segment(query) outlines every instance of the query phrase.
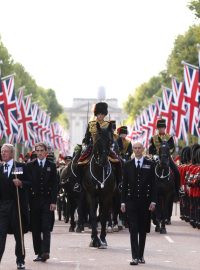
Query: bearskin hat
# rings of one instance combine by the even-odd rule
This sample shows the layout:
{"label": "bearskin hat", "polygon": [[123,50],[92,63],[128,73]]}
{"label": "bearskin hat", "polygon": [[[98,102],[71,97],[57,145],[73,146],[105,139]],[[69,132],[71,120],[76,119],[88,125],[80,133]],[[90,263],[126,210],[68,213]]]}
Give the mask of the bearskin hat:
{"label": "bearskin hat", "polygon": [[166,128],[166,120],[164,119],[161,119],[157,120],[157,128]]}
{"label": "bearskin hat", "polygon": [[121,134],[126,134],[127,136],[128,132],[127,126],[122,126],[117,129],[117,133],[120,135]]}
{"label": "bearskin hat", "polygon": [[94,115],[97,116],[99,114],[107,115],[108,113],[108,104],[104,102],[100,102],[96,104],[94,108]]}

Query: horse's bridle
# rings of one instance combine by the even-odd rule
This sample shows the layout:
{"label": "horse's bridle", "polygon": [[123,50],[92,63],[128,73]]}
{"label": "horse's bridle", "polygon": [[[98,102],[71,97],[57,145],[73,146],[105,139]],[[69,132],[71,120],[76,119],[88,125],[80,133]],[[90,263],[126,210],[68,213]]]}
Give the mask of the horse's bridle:
{"label": "horse's bridle", "polygon": [[163,179],[169,177],[170,173],[170,168],[168,168],[168,173],[165,175],[163,174],[164,170],[163,168],[161,176],[159,175],[157,169],[158,171],[158,167],[159,165],[157,162],[155,169],[155,173],[157,177]]}
{"label": "horse's bridle", "polygon": [[103,180],[102,182],[97,179],[94,175],[92,171],[92,161],[94,158],[94,154],[93,154],[91,159],[89,163],[90,165],[90,171],[91,175],[93,178],[94,179],[99,183],[101,188],[103,189],[104,187],[104,185],[106,181],[109,177],[112,171],[112,169],[110,161],[108,159],[109,168],[109,172],[107,176],[106,177],[105,179],[105,173],[104,169],[106,168],[102,167],[103,171],[103,177],[102,181]]}

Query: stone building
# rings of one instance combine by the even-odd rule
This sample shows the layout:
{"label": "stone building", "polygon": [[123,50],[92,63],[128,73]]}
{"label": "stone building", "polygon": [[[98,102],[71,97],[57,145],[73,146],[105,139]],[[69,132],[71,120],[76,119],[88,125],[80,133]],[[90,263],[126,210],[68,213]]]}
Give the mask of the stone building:
{"label": "stone building", "polygon": [[94,119],[94,115],[93,110],[95,104],[102,101],[107,103],[108,105],[108,110],[109,114],[106,116],[105,120],[116,120],[116,123],[117,127],[121,125],[124,125],[124,123],[127,118],[127,116],[118,105],[118,100],[114,98],[108,99],[105,98],[105,93],[103,88],[100,88],[98,94],[97,98],[74,98],[73,101],[72,107],[66,108],[65,107],[65,111],[69,120],[69,128],[70,150],[70,154],[72,154],[74,148],[77,144],[81,144],[85,134],[88,122]]}

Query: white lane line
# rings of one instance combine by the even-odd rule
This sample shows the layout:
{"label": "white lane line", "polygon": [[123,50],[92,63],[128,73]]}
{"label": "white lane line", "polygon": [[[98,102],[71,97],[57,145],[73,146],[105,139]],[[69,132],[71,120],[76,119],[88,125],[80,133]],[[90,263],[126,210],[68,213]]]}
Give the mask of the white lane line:
{"label": "white lane line", "polygon": [[174,243],[174,241],[170,238],[172,237],[166,236],[165,237],[169,243]]}

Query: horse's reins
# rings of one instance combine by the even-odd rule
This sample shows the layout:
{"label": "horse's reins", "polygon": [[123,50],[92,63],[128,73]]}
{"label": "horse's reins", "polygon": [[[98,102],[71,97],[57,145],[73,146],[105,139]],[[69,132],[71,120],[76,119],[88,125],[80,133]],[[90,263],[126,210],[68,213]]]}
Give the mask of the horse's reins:
{"label": "horse's reins", "polygon": [[109,177],[111,173],[112,169],[111,168],[111,164],[109,160],[108,159],[109,169],[109,173],[105,179],[105,175],[104,166],[103,169],[103,180],[102,182],[97,179],[94,175],[92,171],[92,167],[91,164],[92,166],[92,161],[94,158],[94,154],[93,154],[91,159],[90,162],[90,172],[93,178],[99,183],[101,188],[103,189],[104,187],[104,185],[106,181]]}

